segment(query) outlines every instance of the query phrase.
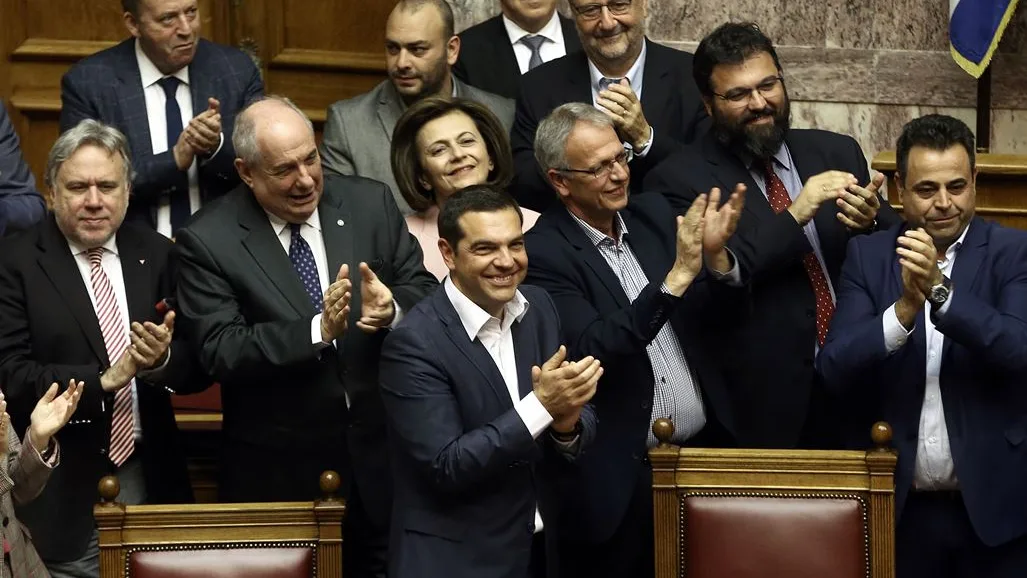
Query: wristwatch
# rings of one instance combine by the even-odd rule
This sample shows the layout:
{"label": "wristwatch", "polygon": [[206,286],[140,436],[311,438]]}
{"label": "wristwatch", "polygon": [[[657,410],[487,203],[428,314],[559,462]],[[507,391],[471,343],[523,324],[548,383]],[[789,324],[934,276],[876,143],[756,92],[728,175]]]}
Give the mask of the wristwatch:
{"label": "wristwatch", "polygon": [[937,309],[944,305],[949,299],[952,289],[952,282],[947,276],[943,275],[941,282],[931,287],[930,293],[928,297],[933,309]]}

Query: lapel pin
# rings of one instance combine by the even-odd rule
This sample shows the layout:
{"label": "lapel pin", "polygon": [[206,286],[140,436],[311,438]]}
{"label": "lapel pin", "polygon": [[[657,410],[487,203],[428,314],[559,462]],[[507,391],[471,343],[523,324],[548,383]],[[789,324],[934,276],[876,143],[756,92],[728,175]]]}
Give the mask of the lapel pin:
{"label": "lapel pin", "polygon": [[336,221],[338,226],[342,226],[345,224],[344,221],[345,220],[340,219]]}
{"label": "lapel pin", "polygon": [[139,263],[142,265],[143,264],[145,264],[145,259],[139,259]]}

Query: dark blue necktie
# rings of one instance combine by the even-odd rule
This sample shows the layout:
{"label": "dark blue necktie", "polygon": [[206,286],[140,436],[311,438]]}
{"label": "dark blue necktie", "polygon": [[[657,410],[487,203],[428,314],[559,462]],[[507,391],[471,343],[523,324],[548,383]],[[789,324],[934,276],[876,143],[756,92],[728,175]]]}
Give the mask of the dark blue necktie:
{"label": "dark blue necktie", "polygon": [[[165,109],[166,127],[168,143],[168,151],[172,152],[183,130],[181,110],[177,102],[176,93],[180,81],[177,77],[170,76],[162,78],[158,82],[166,95]],[[173,193],[170,198],[170,217],[172,236],[184,225],[191,215],[188,189],[184,191]]]}
{"label": "dark blue necktie", "polygon": [[323,309],[323,296],[320,286],[319,276],[315,260],[310,247],[302,237],[300,231],[303,224],[290,224],[291,238],[289,250],[289,257],[304,286],[315,309],[319,314]]}
{"label": "dark blue necktie", "polygon": [[603,77],[599,79],[599,91],[606,90],[612,84],[618,84],[622,78],[613,78]]}

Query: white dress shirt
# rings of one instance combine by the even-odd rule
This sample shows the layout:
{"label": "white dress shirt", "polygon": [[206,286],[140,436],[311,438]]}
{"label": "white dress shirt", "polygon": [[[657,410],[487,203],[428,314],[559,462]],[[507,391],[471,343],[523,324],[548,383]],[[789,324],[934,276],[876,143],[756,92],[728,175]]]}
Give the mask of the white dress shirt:
{"label": "white dress shirt", "polygon": [[566,52],[563,30],[560,23],[558,14],[555,10],[550,20],[536,33],[531,33],[525,30],[504,15],[501,17],[510,41],[512,45],[521,75],[527,72],[531,56],[531,49],[525,44],[519,41],[526,36],[542,36],[547,40],[539,47],[539,55],[544,63],[564,56]]}
{"label": "white dress shirt", "polygon": [[[625,76],[628,80],[631,88],[640,102],[642,97],[644,69],[647,51],[647,42],[643,39],[642,48],[637,58]],[[600,90],[600,80],[605,77],[589,57],[588,64],[593,105],[602,110],[597,103]],[[651,147],[654,137],[655,130],[651,127],[649,140],[633,153],[639,157],[645,157]],[[625,147],[631,147],[627,143]]]}
{"label": "white dress shirt", "polygon": [[[111,283],[126,335],[131,333],[131,322],[127,302],[127,296],[120,258],[114,235],[102,246],[104,250],[101,261],[101,267]],[[69,246],[98,320],[100,316],[97,306],[96,297],[93,292],[91,278],[91,268],[86,248],[68,239]],[[134,439],[139,443],[143,437],[136,385],[136,381],[134,377],[127,386],[131,390],[134,422]],[[110,358],[109,362],[113,365],[118,360]]]}
{"label": "white dress shirt", "polygon": [[[920,416],[917,451],[914,470],[913,487],[918,490],[954,490],[958,488],[945,417],[940,382],[944,334],[936,329],[931,318],[930,301],[925,303],[925,333],[926,351],[925,392]],[[882,322],[887,352],[891,353],[905,345],[913,331],[907,331],[898,320],[894,304],[884,313]],[[944,259],[937,261],[943,275],[950,277],[956,257],[968,230],[969,225],[959,237],[946,251]],[[953,288],[946,303],[935,313],[939,318],[944,316],[955,297],[957,288]]]}
{"label": "white dress shirt", "polygon": [[[533,438],[537,439],[554,420],[533,392],[522,398],[520,397],[512,330],[513,323],[522,319],[527,312],[529,304],[520,291],[516,291],[514,298],[504,305],[503,320],[498,319],[486,312],[462,293],[455,285],[448,276],[444,283],[446,293],[458,315],[469,340],[473,342],[476,338],[483,344],[502,375],[515,410]],[[540,513],[536,506],[535,517],[535,533],[544,529]]]}
{"label": "white dress shirt", "polygon": [[[323,296],[330,284],[328,274],[328,265],[319,216],[319,212],[317,208],[301,226],[300,235],[307,243],[311,250],[318,272],[318,278],[321,291]],[[286,221],[270,213],[266,212],[274,232],[287,255],[292,241],[292,232]],[[322,344],[320,326],[321,314],[316,314],[312,320],[311,325],[311,343],[317,345]],[[352,270],[349,278],[354,278]]]}
{"label": "white dress shirt", "polygon": [[[137,39],[135,46],[135,52],[139,68],[147,114],[152,153],[156,155],[164,153],[169,150],[165,110],[166,98],[164,90],[158,83],[164,76],[144,53]],[[180,80],[175,96],[181,113],[183,131],[194,116],[192,98],[189,83],[189,67],[184,67],[171,75]],[[188,170],[188,178],[190,213],[195,213],[201,206],[197,166],[198,158],[194,159]],[[162,198],[159,203],[157,214],[157,231],[167,237],[171,237],[170,202],[169,198]],[[220,144],[211,156],[217,155],[223,145],[224,137],[222,132]]]}

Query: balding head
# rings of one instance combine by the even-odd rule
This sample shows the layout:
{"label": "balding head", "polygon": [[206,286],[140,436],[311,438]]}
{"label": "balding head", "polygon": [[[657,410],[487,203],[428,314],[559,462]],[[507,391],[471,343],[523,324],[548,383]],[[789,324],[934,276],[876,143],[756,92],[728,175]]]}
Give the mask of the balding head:
{"label": "balding head", "polygon": [[288,99],[271,96],[251,103],[237,116],[233,133],[233,145],[236,150],[236,167],[244,183],[251,188],[256,199],[266,211],[290,223],[302,223],[311,215],[319,202],[323,186],[322,168],[310,119]]}

